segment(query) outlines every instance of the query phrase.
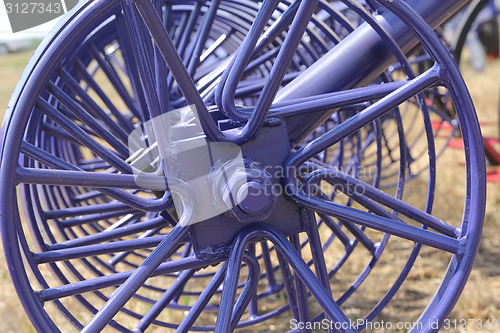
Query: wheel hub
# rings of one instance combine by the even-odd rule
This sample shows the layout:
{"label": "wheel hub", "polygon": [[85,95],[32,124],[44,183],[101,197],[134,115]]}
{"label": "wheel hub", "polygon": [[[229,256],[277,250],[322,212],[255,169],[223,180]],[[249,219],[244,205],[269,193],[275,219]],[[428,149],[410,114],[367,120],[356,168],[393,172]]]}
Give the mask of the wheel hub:
{"label": "wheel hub", "polygon": [[299,206],[293,201],[286,197],[286,191],[281,184],[285,173],[283,166],[291,154],[285,123],[267,123],[257,137],[239,146],[244,160],[244,171],[240,164],[232,165],[230,161],[218,167],[212,174],[214,193],[215,200],[223,203],[227,209],[224,213],[194,224],[192,232],[193,247],[198,256],[215,256],[227,253],[234,238],[243,228],[257,224],[264,224],[275,228],[286,235],[290,235],[302,231]]}

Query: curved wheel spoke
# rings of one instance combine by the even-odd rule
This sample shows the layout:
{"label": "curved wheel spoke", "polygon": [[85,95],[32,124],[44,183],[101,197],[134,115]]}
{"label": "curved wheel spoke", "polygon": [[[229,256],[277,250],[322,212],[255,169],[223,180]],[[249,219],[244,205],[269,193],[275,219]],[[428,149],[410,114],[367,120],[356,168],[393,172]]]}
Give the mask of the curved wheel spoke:
{"label": "curved wheel spoke", "polygon": [[113,116],[117,119],[120,125],[126,133],[130,133],[133,129],[130,119],[126,119],[126,117],[115,105],[110,98],[96,80],[92,76],[84,65],[81,60],[76,60],[75,66],[81,76],[83,81],[92,89],[103,102],[110,111]]}
{"label": "curved wheel spoke", "polygon": [[108,58],[99,51],[96,46],[92,44],[89,47],[89,51],[97,61],[100,67],[106,75],[109,80],[128,108],[136,117],[140,119],[140,114],[129,92],[112,65],[109,63]]}
{"label": "curved wheel spoke", "polygon": [[62,243],[47,246],[48,251],[39,253],[35,255],[36,261],[40,263],[45,263],[82,258],[89,256],[94,256],[106,254],[112,254],[118,252],[132,251],[134,250],[151,248],[158,245],[161,241],[165,239],[165,236],[153,236],[155,237],[140,238],[113,242],[108,244],[104,247],[99,245],[84,245],[69,247]]}
{"label": "curved wheel spoke", "polygon": [[384,97],[407,84],[408,82],[399,81],[401,82],[393,82],[366,87],[358,88],[311,97],[302,98],[288,101],[275,103],[271,108],[270,115],[277,116],[282,116],[286,117],[331,109],[336,109],[353,105],[360,103],[370,102]]}
{"label": "curved wheel spoke", "polygon": [[109,149],[101,145],[97,140],[93,138],[82,129],[71,121],[71,120],[61,113],[53,106],[48,102],[42,98],[39,98],[37,106],[42,112],[46,113],[49,117],[83,145],[121,172],[132,174],[131,166],[117,156]]}
{"label": "curved wheel spoke", "polygon": [[[36,183],[46,183],[51,184],[58,181],[51,178],[50,175],[53,172],[62,176],[61,177],[58,184],[65,185],[73,183],[77,185],[85,182],[84,179],[100,179],[105,183],[108,178],[101,173],[94,173],[86,172],[75,166],[27,142],[23,142],[22,147],[22,152],[26,155],[46,165],[51,168],[62,169],[57,171],[51,170],[18,168],[19,178],[27,183],[31,182]],[[139,210],[156,212],[163,210],[172,204],[172,199],[169,192],[165,191],[161,199],[150,199],[142,198],[122,189],[97,188],[99,191],[106,195],[131,207]],[[116,185],[115,181],[121,182],[122,186],[126,184],[137,189],[137,184],[134,185],[133,176],[129,175],[105,174],[111,178],[110,187]],[[94,180],[90,180],[87,184],[94,182]]]}
{"label": "curved wheel spoke", "polygon": [[313,141],[294,154],[288,163],[291,164],[296,164],[304,161],[327,149],[336,143],[357,131],[393,109],[410,98],[418,94],[441,80],[438,65],[416,78],[409,81],[393,92],[371,105],[361,112],[354,115],[331,130]]}
{"label": "curved wheel spoke", "polygon": [[[69,228],[83,225],[100,221],[114,218],[129,214],[135,216],[138,210],[132,209],[120,203],[118,207],[114,207],[115,212],[107,213],[100,210],[98,214],[93,214],[89,212],[81,214],[79,212],[75,213],[77,217],[63,220],[59,221],[60,225],[64,228]],[[56,211],[47,211],[47,218],[50,218],[54,216],[60,216],[63,214],[57,214]],[[109,206],[113,207],[113,204],[106,204],[100,207],[105,208]]]}
{"label": "curved wheel spoke", "polygon": [[[92,99],[87,91],[84,90],[65,68],[60,72],[65,83],[69,85],[73,93],[80,98],[85,109],[77,104],[77,100],[66,94],[63,90],[53,83],[50,84],[49,88],[57,99],[64,104],[77,117],[105,140],[124,156],[128,155],[128,149],[121,146],[127,144],[128,140],[128,136],[126,132]],[[107,128],[105,128],[92,118],[95,117],[103,122]],[[113,109],[115,109],[112,116],[120,115],[111,103]],[[114,137],[109,134],[108,127],[114,135]],[[119,116],[118,119],[124,118]]]}
{"label": "curved wheel spoke", "polygon": [[[107,173],[97,173],[89,172],[51,169],[23,168],[17,169],[17,176],[20,183],[35,184],[69,186],[74,186],[94,188],[106,188],[129,189],[143,189],[149,186],[145,186],[148,177],[143,178],[144,182],[139,185],[134,175],[130,175]],[[158,180],[158,177],[152,177],[150,183],[152,187],[148,188],[154,188]]]}
{"label": "curved wheel spoke", "polygon": [[[337,170],[325,169],[319,170],[311,175],[310,180],[315,182],[321,179],[323,179],[330,183],[334,188],[339,189],[346,194],[357,198],[364,197],[368,198],[377,203],[381,204],[426,226],[444,234],[450,237],[456,237],[459,231],[453,226],[427,213],[368,184],[352,176]],[[379,209],[383,209],[379,205]]]}
{"label": "curved wheel spoke", "polygon": [[[137,233],[166,225],[167,223],[161,216],[148,221],[129,224],[126,226],[121,227],[109,228],[102,232],[85,236],[48,246],[50,249],[55,250],[91,245],[123,238],[123,237],[133,235]],[[122,223],[128,222],[126,218],[124,221],[119,221]]]}
{"label": "curved wheel spoke", "polygon": [[216,138],[220,136],[208,114],[206,107],[201,98],[190,75],[185,67],[181,58],[177,52],[170,37],[163,27],[159,16],[150,1],[140,1],[135,4],[139,11],[148,30],[155,42],[157,47],[168,67],[177,81],[181,90],[189,105],[194,105],[199,114],[203,129],[207,135],[212,138]]}
{"label": "curved wheel spoke", "polygon": [[[122,203],[116,202],[111,202],[104,204],[98,204],[90,206],[83,206],[49,210],[43,212],[46,219],[62,219],[70,217],[78,217],[71,220],[67,220],[62,223],[67,222],[69,226],[73,226],[73,224],[87,223],[94,222],[93,218],[98,219],[101,213],[103,218],[107,217],[105,213],[116,214],[122,214],[130,211],[130,207]],[[108,215],[109,217],[113,217],[115,215]]]}
{"label": "curved wheel spoke", "polygon": [[227,270],[227,263],[226,261],[213,277],[211,281],[203,291],[200,296],[196,302],[191,308],[189,312],[179,326],[176,332],[188,332],[202,312],[208,303],[222,283],[226,274]]}
{"label": "curved wheel spoke", "polygon": [[[66,297],[85,293],[115,286],[122,284],[134,274],[137,270],[130,270],[132,271],[127,271],[77,282],[70,284],[43,290],[38,292],[40,299],[45,302]],[[158,266],[150,276],[153,277],[174,273],[179,271],[200,268],[208,265],[220,263],[221,259],[207,260],[202,260],[191,257],[172,261],[166,262]]]}
{"label": "curved wheel spoke", "polygon": [[357,224],[393,235],[419,243],[423,244],[455,254],[457,254],[461,248],[460,242],[458,239],[446,236],[400,222],[393,219],[372,214],[332,202],[326,202],[322,200],[310,197],[302,197],[301,203],[314,210],[328,214],[343,221]]}
{"label": "curved wheel spoke", "polygon": [[82,332],[93,332],[102,330],[112,319],[136,292],[161,264],[176,248],[179,243],[183,240],[185,235],[189,232],[190,228],[179,223],[161,242],[146,259],[127,279],[113,294],[105,306],[101,308],[97,314],[87,323]]}
{"label": "curved wheel spoke", "polygon": [[[240,262],[237,258],[241,258],[248,243],[255,239],[263,239],[268,240],[274,244],[276,248],[286,261],[290,265],[301,282],[310,292],[321,306],[329,318],[341,324],[342,329],[339,331],[350,333],[355,331],[348,326],[349,320],[333,299],[330,292],[326,289],[321,281],[316,277],[307,264],[297,251],[296,247],[281,234],[274,230],[266,227],[260,228],[251,228],[244,231],[239,234],[233,244],[230,257],[229,264]],[[235,280],[233,275],[237,275],[236,272],[226,278],[228,283],[224,287],[229,289],[223,293],[221,304],[221,308],[223,312],[219,314],[216,327],[216,332],[221,332],[230,328],[229,326],[233,299],[235,294]],[[301,317],[301,311],[305,316],[305,312],[300,310],[302,308],[299,303],[299,317]],[[306,300],[297,300],[303,305],[307,304]],[[294,243],[298,246],[300,246],[296,237]],[[321,272],[321,263],[318,268]],[[299,284],[298,287],[302,288]]]}
{"label": "curved wheel spoke", "polygon": [[135,327],[134,332],[144,332],[158,316],[165,307],[173,300],[176,295],[186,284],[192,276],[196,273],[196,269],[190,269],[192,270],[187,270],[180,273],[177,279],[159,299]]}

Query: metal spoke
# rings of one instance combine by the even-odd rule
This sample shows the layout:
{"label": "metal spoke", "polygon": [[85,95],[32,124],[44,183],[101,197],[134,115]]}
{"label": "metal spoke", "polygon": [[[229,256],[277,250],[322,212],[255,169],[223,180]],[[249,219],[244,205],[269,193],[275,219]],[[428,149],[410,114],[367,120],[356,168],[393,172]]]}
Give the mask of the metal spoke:
{"label": "metal spoke", "polygon": [[47,101],[42,98],[39,98],[37,106],[40,110],[46,114],[55,122],[82,144],[118,170],[122,172],[131,174],[132,172],[131,166],[117,156],[110,150],[102,145],[69,119],[58,111],[54,106],[50,105]]}
{"label": "metal spoke", "polygon": [[111,100],[96,81],[88,72],[81,60],[76,60],[75,66],[78,71],[78,73],[82,75],[82,79],[98,96],[109,109],[111,113],[115,118],[126,133],[130,133],[133,129],[133,125],[130,119],[126,119],[124,112],[120,111]]}
{"label": "metal spoke", "polygon": [[[134,274],[137,270],[132,270],[128,271],[122,272],[72,283],[68,285],[46,289],[39,291],[38,295],[41,301],[45,302],[62,298],[111,287],[122,284]],[[194,257],[189,257],[163,263],[156,268],[150,277],[154,277],[174,273],[179,271],[192,269],[201,268],[207,265],[211,265],[219,263],[222,259],[205,260],[201,260]]]}
{"label": "metal spoke", "polygon": [[221,2],[221,0],[212,0],[208,9],[208,10],[203,17],[200,27],[198,29],[196,37],[195,37],[193,49],[190,56],[187,68],[191,76],[194,76],[194,74],[201,61],[200,57],[208,39],[210,30],[212,26],[214,21]]}
{"label": "metal spoke", "polygon": [[147,313],[140,321],[136,326],[133,332],[144,332],[158,316],[164,308],[166,308],[173,299],[178,291],[187,283],[196,272],[195,268],[181,272],[175,282],[169,286],[168,290],[164,293]]}
{"label": "metal spoke", "polygon": [[460,240],[439,234],[423,229],[419,228],[385,217],[379,216],[348,207],[332,202],[327,202],[316,198],[304,196],[299,199],[301,203],[313,210],[327,214],[344,221],[361,225],[406,239],[423,244],[455,254],[461,250]]}
{"label": "metal spoke", "polygon": [[289,165],[293,165],[305,162],[309,158],[314,156],[367,125],[404,102],[409,98],[416,95],[424,90],[437,83],[441,80],[439,70],[439,66],[436,66],[414,79],[409,81],[398,89],[371,105],[369,107],[346,120],[330,131],[311,142],[306,146],[302,148],[292,156],[288,163]]}
{"label": "metal spoke", "polygon": [[[172,199],[169,192],[165,191],[161,199],[148,199],[133,195],[133,194],[122,189],[96,188],[101,192],[131,207],[139,210],[155,212],[163,210],[172,204]],[[101,173],[88,173],[59,158],[52,155],[27,142],[23,142],[22,147],[22,152],[26,155],[31,157],[52,168],[63,169],[63,171],[60,171],[62,175],[64,171],[73,171],[77,173],[91,175],[98,175]],[[130,181],[131,179],[127,177],[121,177],[126,175],[120,175],[121,180]],[[36,171],[37,174],[48,174],[41,169]],[[75,179],[75,173],[71,173],[67,179]],[[26,173],[27,169],[22,169],[20,173]],[[28,179],[29,175],[25,177]],[[51,182],[49,179],[47,182]]]}
{"label": "metal spoke", "polygon": [[73,248],[83,246],[91,245],[123,238],[124,237],[136,234],[136,233],[167,225],[166,221],[161,216],[148,221],[136,223],[122,227],[118,227],[110,230],[109,227],[107,230],[94,234],[92,234],[52,245],[50,245],[51,250]]}
{"label": "metal spoke", "polygon": [[185,210],[179,222],[135,271],[113,294],[110,299],[87,324],[81,332],[92,332],[102,330],[112,319],[143,284],[166,258],[171,255],[179,243],[183,240],[185,235],[190,231],[191,227],[188,225],[190,221],[192,212],[192,207],[184,205]]}
{"label": "metal spoke", "polygon": [[[308,300],[308,295],[303,281],[298,277],[296,271],[294,275],[295,288],[298,312],[299,321],[305,323],[310,322],[310,312]],[[290,241],[291,244],[295,249],[300,257],[302,256],[301,252],[301,248],[298,235],[292,235]],[[312,333],[311,329],[304,328],[302,331],[305,333]]]}
{"label": "metal spoke", "polygon": [[134,115],[140,119],[139,113],[133,100],[124,84],[121,80],[119,76],[114,69],[112,65],[108,63],[106,58],[98,50],[95,45],[90,45],[89,50],[94,58],[98,63],[100,67],[106,75],[110,82],[113,86],[115,90],[120,96],[123,101]]}
{"label": "metal spoke", "polygon": [[[240,234],[234,244],[245,243],[253,238],[262,238],[267,239],[273,243],[281,254],[294,270],[297,276],[304,284],[326,313],[332,320],[339,323],[341,328],[340,332],[352,333],[356,332],[348,326],[349,320],[318,279],[314,274],[294,247],[283,235],[270,228],[263,227],[255,230],[250,229]],[[236,248],[239,246],[232,245]]]}
{"label": "metal spoke", "polygon": [[356,178],[341,171],[333,169],[324,169],[315,171],[310,177],[310,181],[314,183],[322,179],[330,183],[334,188],[338,188],[348,195],[356,195],[356,197],[366,197],[374,201],[390,208],[397,212],[410,218],[449,237],[457,237],[458,231],[455,227],[423,211],[418,209],[407,203],[384,192]]}
{"label": "metal spoke", "polygon": [[219,269],[213,277],[207,286],[203,291],[199,297],[177,329],[176,332],[181,333],[187,333],[194,324],[196,320],[202,312],[202,311],[207,305],[211,298],[216,292],[222,283],[226,274],[227,268],[227,261]]}
{"label": "metal spoke", "polygon": [[[121,204],[122,208],[115,212],[108,213],[104,212],[101,212],[97,214],[92,214],[85,216],[78,215],[78,217],[63,220],[58,223],[64,228],[69,228],[82,225],[110,219],[129,214],[136,215],[138,211],[134,209],[130,209],[130,208]],[[46,212],[51,214],[51,211]]]}
{"label": "metal spoke", "polygon": [[270,111],[270,115],[277,116],[291,116],[331,109],[336,109],[349,106],[355,104],[373,101],[384,97],[408,83],[400,81],[394,82],[343,91],[309,97],[283,102],[274,103]]}
{"label": "metal spoke", "polygon": [[[16,173],[20,183],[31,184],[57,185],[64,186],[74,186],[94,188],[138,189],[144,189],[146,183],[141,183],[141,187],[137,182],[136,177],[133,175],[106,173],[99,173],[80,171],[61,170],[49,169],[25,168],[19,168]],[[150,183],[153,189],[158,180],[158,177],[152,177]],[[146,181],[147,177],[143,179]]]}
{"label": "metal spoke", "polygon": [[120,252],[131,251],[141,249],[145,249],[154,247],[161,243],[165,238],[165,236],[156,236],[152,237],[132,239],[112,242],[103,247],[95,244],[91,245],[84,245],[76,247],[68,247],[59,244],[49,245],[47,247],[48,251],[35,254],[36,261],[39,263],[45,263],[82,258],[90,256],[95,256]]}
{"label": "metal spoke", "polygon": [[[97,122],[87,116],[86,111],[92,112],[92,116],[94,116],[101,120],[112,132],[116,138],[126,145],[128,141],[128,134],[101,108],[77,82],[65,68],[61,72],[61,76],[76,96],[80,97],[86,108],[86,110],[79,106],[75,101],[56,85],[52,83],[49,85],[49,89],[53,92],[56,97],[60,97],[60,101],[74,113],[77,117],[100,135],[105,135],[103,131],[107,132],[105,128],[100,127]],[[101,136],[105,140],[110,144],[113,144],[115,148],[120,146],[110,138]],[[129,151],[127,150],[122,151],[118,149],[125,157]],[[115,108],[113,116],[116,114],[120,114]],[[119,120],[124,117],[119,117],[118,120]]]}
{"label": "metal spoke", "polygon": [[[134,252],[128,251],[123,251],[125,252],[121,252],[114,254],[113,254],[112,258],[107,261],[107,263],[111,266],[115,266],[122,262],[124,262],[127,257]],[[148,239],[155,236],[156,235],[160,232],[163,227],[159,227],[154,229],[146,231],[139,236],[138,239]]]}
{"label": "metal spoke", "polygon": [[[44,212],[45,219],[61,219],[71,217],[79,217],[78,220],[82,217],[80,216],[91,215],[87,217],[90,218],[96,217],[101,213],[105,214],[109,212],[113,212],[117,214],[121,214],[128,211],[131,208],[122,203],[116,202],[110,202],[103,204],[98,204],[90,206],[83,206],[67,208],[59,209],[48,210]],[[70,222],[68,226],[71,226],[71,222]],[[103,217],[107,217],[104,214]]]}

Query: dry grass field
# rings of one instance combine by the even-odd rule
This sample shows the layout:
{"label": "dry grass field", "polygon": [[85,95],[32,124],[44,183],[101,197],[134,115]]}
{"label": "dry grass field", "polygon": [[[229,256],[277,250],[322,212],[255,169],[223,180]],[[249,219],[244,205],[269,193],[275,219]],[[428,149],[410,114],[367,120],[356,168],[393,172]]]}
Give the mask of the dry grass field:
{"label": "dry grass field", "polygon": [[[451,316],[452,319],[465,319],[500,320],[500,184],[489,183],[486,219],[482,242],[476,263],[468,284]],[[385,320],[399,321],[404,320],[406,315],[410,315],[431,297],[440,276],[437,272],[442,271],[444,267],[439,259],[439,251],[423,251],[419,258],[419,262],[426,262],[426,265],[416,265],[409,277],[411,287],[404,292],[384,315]],[[488,136],[498,136],[498,113],[500,85],[500,60],[489,62],[487,72],[477,73],[467,68],[464,71],[464,75],[473,96],[480,119],[484,123],[483,132]],[[0,253],[0,333],[23,333],[34,332],[21,307],[11,283],[1,250]],[[437,215],[459,220],[462,213],[461,201],[454,202],[454,191],[462,188],[461,182],[454,179],[454,173],[463,174],[462,155],[456,150],[448,149],[438,163],[447,165],[447,186],[439,191],[450,198],[445,206],[436,207]],[[5,110],[11,94],[32,52],[0,56],[0,110]],[[384,265],[382,276],[390,277],[395,274],[390,265]],[[351,304],[353,308],[357,307],[362,308],[365,304],[365,300],[359,298],[352,301],[360,303]],[[262,328],[267,331],[273,330],[281,332],[284,328],[274,326]],[[494,328],[479,330],[469,330],[469,332],[496,332]],[[398,264],[398,257],[388,257],[386,261]],[[349,271],[345,269],[338,279],[348,278]],[[448,332],[463,332],[460,330],[448,330]],[[0,112],[0,119],[4,116]]]}

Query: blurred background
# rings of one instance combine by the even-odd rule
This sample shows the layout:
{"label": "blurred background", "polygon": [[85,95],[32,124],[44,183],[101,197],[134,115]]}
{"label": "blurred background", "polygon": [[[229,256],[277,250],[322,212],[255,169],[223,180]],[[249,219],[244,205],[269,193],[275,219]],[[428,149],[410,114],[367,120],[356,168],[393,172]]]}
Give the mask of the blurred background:
{"label": "blurred background", "polygon": [[[467,39],[460,67],[473,98],[482,127],[482,131],[493,153],[500,153],[499,139],[500,87],[499,24],[497,7],[488,7],[482,14],[480,24],[473,25],[471,32]],[[500,320],[500,167],[494,155],[489,159],[488,170],[489,176],[487,209],[482,242],[476,262],[468,284],[452,314],[451,319],[465,319]],[[41,27],[17,34],[12,34],[3,11],[0,16],[0,119],[2,119],[11,95],[36,47],[56,22],[51,22]],[[7,268],[4,263],[2,250],[0,252],[0,320],[3,333],[17,333],[34,332],[19,302],[10,280]],[[412,311],[412,307],[425,298],[425,284],[440,280],[438,276],[434,276],[432,266],[411,272],[410,279],[414,280],[415,285],[420,285],[419,293],[409,294],[399,308],[388,314],[388,319],[398,319],[403,311]],[[464,162],[456,157],[456,148],[450,147],[439,161],[448,165],[450,174],[463,172]],[[448,39],[452,39],[456,28],[456,20],[445,26],[443,35]],[[462,207],[455,207],[451,201],[450,206],[442,208],[458,214],[462,213]],[[473,332],[496,332],[496,328],[492,327]],[[448,190],[451,198],[456,187],[451,182]],[[430,256],[431,254],[423,252],[420,256]],[[462,332],[459,330],[449,330],[448,332]]]}

